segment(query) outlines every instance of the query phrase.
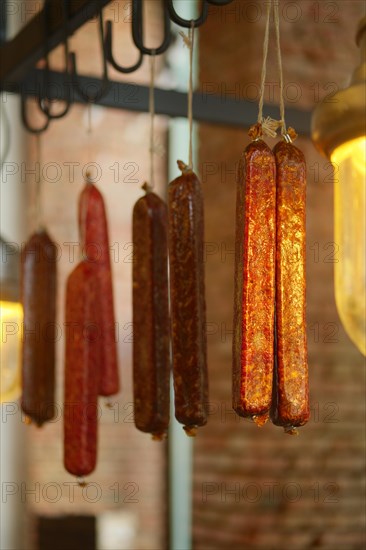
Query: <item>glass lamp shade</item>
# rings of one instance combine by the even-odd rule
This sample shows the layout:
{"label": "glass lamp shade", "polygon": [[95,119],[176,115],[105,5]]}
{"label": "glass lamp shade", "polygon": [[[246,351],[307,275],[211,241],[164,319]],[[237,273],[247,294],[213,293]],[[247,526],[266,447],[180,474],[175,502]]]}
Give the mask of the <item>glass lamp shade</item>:
{"label": "glass lamp shade", "polygon": [[1,394],[0,399],[1,403],[17,400],[21,392],[21,363],[20,359],[21,347],[21,335],[23,316],[22,308],[20,304],[19,287],[19,263],[20,265],[19,251],[13,246],[0,237],[0,353],[0,385]]}
{"label": "glass lamp shade", "polygon": [[361,46],[361,63],[354,73],[349,87],[334,94],[330,99],[318,105],[313,114],[312,123],[312,138],[318,149],[332,161],[334,168],[334,228],[335,242],[338,246],[338,254],[335,266],[335,295],[338,312],[343,325],[350,338],[362,353],[366,355],[366,187],[365,173],[366,155],[366,35],[366,17],[360,21],[356,42]]}
{"label": "glass lamp shade", "polygon": [[331,160],[335,167],[334,199],[335,231],[335,241],[339,248],[339,261],[335,263],[335,293],[337,308],[342,322],[349,336],[363,354],[366,355],[366,181],[365,177],[366,157],[366,137],[361,137],[345,143],[335,149],[331,156]]}
{"label": "glass lamp shade", "polygon": [[0,304],[0,335],[1,339],[0,344],[0,363],[1,385],[1,395],[0,399],[1,403],[13,401],[19,397],[21,392],[20,358],[21,350],[21,332],[23,313],[21,304],[13,302],[2,302]]}

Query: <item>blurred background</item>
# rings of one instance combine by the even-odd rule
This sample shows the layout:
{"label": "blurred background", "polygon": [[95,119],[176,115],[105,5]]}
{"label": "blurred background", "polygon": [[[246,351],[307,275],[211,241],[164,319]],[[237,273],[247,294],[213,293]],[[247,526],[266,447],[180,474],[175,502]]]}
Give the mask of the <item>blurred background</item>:
{"label": "blurred background", "polygon": [[[131,219],[134,202],[142,195],[141,186],[149,174],[149,115],[96,106],[91,107],[92,133],[89,137],[87,107],[75,104],[66,117],[53,123],[41,138],[43,163],[49,165],[43,177],[42,202],[47,229],[61,250],[58,266],[58,324],[63,327],[65,281],[78,259],[72,255],[73,244],[78,242],[77,203],[87,162],[98,163],[100,174],[97,184],[105,196],[109,219],[122,390],[109,411],[101,400],[98,466],[84,489],[62,468],[62,416],[64,341],[61,334],[57,344],[57,417],[43,428],[25,425],[18,401],[2,403],[1,435],[2,499],[1,549],[131,549],[214,550],[224,548],[256,550],[343,549],[365,548],[365,359],[345,334],[336,310],[333,286],[334,263],[338,261],[333,232],[333,166],[315,150],[309,136],[300,135],[296,143],[306,155],[308,174],[307,211],[307,322],[309,354],[311,418],[298,437],[290,437],[269,423],[261,429],[235,415],[231,406],[231,356],[234,256],[235,181],[238,157],[249,142],[247,129],[201,123],[195,125],[196,170],[201,177],[205,202],[205,248],[210,419],[192,443],[174,422],[167,442],[156,443],[133,426],[131,354],[132,348],[131,280],[132,266]],[[310,112],[329,94],[347,85],[351,73],[360,58],[355,39],[356,26],[365,13],[365,3],[360,0],[321,2],[310,0],[280,3],[282,47],[286,106]],[[227,98],[258,101],[266,2],[235,0],[226,7],[211,6],[209,18],[196,34],[196,91],[222,95],[223,105]],[[5,117],[10,123],[10,150],[2,167],[1,190],[1,236],[20,246],[33,229],[36,140],[21,127],[18,96],[3,92],[1,110],[3,144],[6,137]],[[177,175],[176,158],[188,159],[187,120],[156,116],[157,139],[166,152],[156,156],[156,191],[164,198],[169,181]],[[157,58],[156,87],[187,90],[188,53],[178,35],[168,53]],[[104,17],[114,21],[114,49],[126,66],[138,58],[130,33],[131,3],[122,0],[111,2],[104,10]],[[101,60],[96,19],[90,20],[70,40],[70,49],[77,52],[79,71],[88,75],[100,75]],[[43,7],[40,1],[14,1],[6,3],[8,39]],[[160,1],[150,0],[146,4],[146,41],[155,46],[162,32]],[[278,104],[278,80],[274,39],[271,35],[265,103]],[[149,83],[149,66],[147,58],[138,72],[124,76],[110,68],[109,78],[139,84]],[[53,69],[63,69],[63,49],[59,47],[49,56]],[[182,14],[196,9],[194,0],[175,2]],[[29,100],[30,113],[37,119],[35,104]],[[127,92],[133,99],[133,85]]]}

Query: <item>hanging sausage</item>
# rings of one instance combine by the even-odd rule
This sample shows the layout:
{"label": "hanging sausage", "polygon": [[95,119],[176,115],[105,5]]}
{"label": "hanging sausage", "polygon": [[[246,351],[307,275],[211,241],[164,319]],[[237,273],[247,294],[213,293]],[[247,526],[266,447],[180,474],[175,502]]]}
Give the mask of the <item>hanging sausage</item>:
{"label": "hanging sausage", "polygon": [[99,395],[108,396],[118,393],[119,389],[119,377],[117,351],[115,331],[115,320],[112,275],[109,244],[108,229],[106,212],[102,194],[93,183],[87,182],[80,196],[79,203],[79,226],[82,242],[81,244],[86,258],[95,265],[95,275],[98,279],[99,291],[95,305],[98,310],[101,339],[100,343],[101,349],[100,359],[101,365],[99,372]]}
{"label": "hanging sausage", "polygon": [[133,271],[133,325],[134,329],[133,350],[134,421],[137,428],[141,431],[151,433],[154,439],[159,440],[166,436],[169,423],[170,385],[170,328],[168,290],[167,207],[163,200],[145,186],[146,194],[136,202],[133,212],[133,251],[134,256]]}
{"label": "hanging sausage", "polygon": [[276,211],[277,215],[276,284],[276,364],[272,418],[273,423],[283,426],[288,433],[296,433],[296,428],[306,423],[309,417],[308,377],[306,327],[306,286],[305,267],[306,245],[306,166],[303,153],[291,143],[281,141],[274,148],[277,170],[277,200]]}
{"label": "hanging sausage", "polygon": [[68,472],[76,476],[80,477],[90,474],[96,466],[97,450],[97,430],[98,408],[99,375],[101,347],[100,342],[101,326],[99,320],[99,313],[96,306],[100,292],[99,281],[95,274],[96,269],[92,262],[83,259],[68,277],[66,292],[66,314],[65,323],[66,333],[64,399],[64,465]]}
{"label": "hanging sausage", "polygon": [[259,426],[266,422],[271,404],[274,355],[273,349],[274,335],[275,263],[275,215],[276,211],[275,160],[271,149],[260,139],[256,138],[245,150],[240,160],[237,183],[236,240],[233,357],[233,408],[241,416],[250,416]]}
{"label": "hanging sausage", "polygon": [[39,426],[53,418],[55,414],[54,394],[55,390],[55,353],[56,331],[56,290],[57,248],[45,230],[41,230],[32,235],[27,242],[22,252],[21,269],[21,289],[24,318],[24,323],[22,343],[22,389],[21,406],[24,413]]}
{"label": "hanging sausage", "polygon": [[204,224],[203,199],[200,182],[194,172],[182,163],[178,162],[182,175],[170,183],[168,193],[169,217],[170,298],[171,302],[172,334],[173,364],[175,405],[175,415],[178,421],[183,424],[187,435],[194,435],[197,427],[206,424],[208,411],[208,385],[206,341],[206,316],[203,249],[204,243]]}

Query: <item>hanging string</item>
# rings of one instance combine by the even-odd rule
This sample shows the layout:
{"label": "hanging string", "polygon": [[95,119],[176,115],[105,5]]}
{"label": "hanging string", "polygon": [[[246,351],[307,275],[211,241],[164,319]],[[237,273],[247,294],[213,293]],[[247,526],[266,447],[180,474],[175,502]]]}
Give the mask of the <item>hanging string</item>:
{"label": "hanging string", "polygon": [[155,184],[154,175],[154,165],[155,143],[154,129],[155,113],[155,96],[154,92],[155,84],[155,50],[150,57],[150,77],[149,100],[150,124],[150,143],[149,147],[150,159],[150,175],[149,188],[153,189]]}
{"label": "hanging string", "polygon": [[[81,210],[80,215],[80,226],[79,230],[80,234],[79,253],[79,259],[82,261],[87,259],[86,246],[86,229],[88,212],[90,193],[87,192],[87,199],[83,198]],[[89,171],[86,174],[86,184],[92,184]]]}
{"label": "hanging string", "polygon": [[[86,226],[88,207],[89,193],[88,196],[88,200],[83,200],[81,212],[80,217],[80,225],[79,232],[80,230],[79,257],[80,261],[88,259],[87,258],[85,247],[86,233]],[[87,144],[87,162],[91,162],[92,131],[92,104],[93,103],[89,102],[86,108],[87,110],[86,114],[87,118],[86,122]],[[85,184],[91,184],[93,183],[89,169],[85,175]]]}
{"label": "hanging string", "polygon": [[[80,217],[80,230],[79,228],[80,233],[79,254],[79,258],[81,261],[87,259],[86,248],[85,250],[86,244],[86,227],[88,207],[88,201],[84,197],[82,204],[81,212]],[[90,182],[87,177],[87,183],[91,183]],[[88,197],[89,200],[89,194]]]}
{"label": "hanging string", "polygon": [[188,110],[189,132],[189,164],[187,169],[193,170],[193,63],[194,49],[195,31],[194,20],[191,21],[191,26],[189,30],[188,36],[182,31],[179,33],[183,39],[185,45],[189,48],[190,58],[189,79],[188,102]]}
{"label": "hanging string", "polygon": [[189,44],[190,52],[190,69],[189,82],[188,105],[189,132],[189,167],[193,170],[193,65],[194,43],[194,39],[195,31],[194,22],[192,19],[191,26],[189,35],[190,45]]}
{"label": "hanging string", "polygon": [[259,139],[263,134],[275,138],[277,135],[277,130],[280,122],[269,117],[263,118],[263,111],[266,79],[267,73],[267,64],[269,40],[270,19],[272,6],[272,0],[267,1],[265,32],[263,46],[263,59],[261,77],[259,102],[257,124],[251,127],[249,131],[249,134],[252,139]]}
{"label": "hanging string", "polygon": [[87,123],[87,132],[90,137],[92,133],[92,103],[90,102],[88,103],[87,112],[88,116]]}
{"label": "hanging string", "polygon": [[41,175],[42,171],[41,162],[41,138],[40,134],[36,134],[36,175],[35,196],[34,207],[35,213],[36,231],[39,232],[42,230],[42,203],[41,196],[42,186]]}
{"label": "hanging string", "polygon": [[[87,130],[87,163],[91,162],[92,138],[92,104],[90,101],[87,106],[87,127],[86,132]],[[88,183],[92,183],[90,171],[89,170],[86,174],[86,182]]]}
{"label": "hanging string", "polygon": [[257,123],[249,129],[249,134],[252,139],[259,139],[263,134],[274,138],[276,137],[278,128],[281,127],[281,134],[287,142],[293,141],[298,136],[292,127],[287,129],[285,119],[284,86],[282,59],[281,51],[280,36],[279,0],[273,0],[274,20],[275,24],[276,42],[280,90],[280,120],[276,120],[270,117],[263,118],[263,111],[267,66],[270,20],[272,5],[272,0],[268,0],[267,5],[265,32],[263,46],[263,60],[261,78],[259,103]]}
{"label": "hanging string", "polygon": [[276,41],[277,54],[278,62],[278,66],[280,85],[280,114],[281,118],[280,122],[281,126],[281,135],[286,136],[287,132],[285,120],[284,90],[283,73],[282,60],[280,40],[280,31],[279,8],[279,0],[274,0],[274,17],[275,21]]}
{"label": "hanging string", "polygon": [[265,88],[266,77],[267,63],[268,51],[269,37],[269,33],[270,17],[272,5],[272,0],[267,0],[266,18],[266,22],[264,39],[263,46],[263,59],[261,76],[260,93],[259,106],[257,123],[261,124],[263,120],[263,111]]}

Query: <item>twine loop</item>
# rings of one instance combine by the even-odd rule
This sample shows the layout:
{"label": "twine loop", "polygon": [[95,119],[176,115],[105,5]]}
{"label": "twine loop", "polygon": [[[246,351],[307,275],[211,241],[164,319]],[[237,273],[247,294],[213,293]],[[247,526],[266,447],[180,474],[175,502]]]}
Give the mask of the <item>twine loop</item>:
{"label": "twine loop", "polygon": [[[292,129],[287,130],[285,118],[284,89],[282,58],[281,52],[280,35],[279,0],[268,0],[266,11],[266,20],[263,47],[263,59],[261,77],[257,124],[252,127],[249,132],[250,137],[255,140],[264,135],[275,138],[280,127],[282,137],[287,143],[291,143],[296,135],[296,132]],[[263,118],[263,112],[265,88],[267,71],[267,65],[269,41],[270,21],[272,6],[274,13],[274,21],[276,40],[276,46],[280,93],[280,121],[269,117]]]}
{"label": "twine loop", "polygon": [[195,27],[193,19],[191,25],[189,29],[188,35],[181,31],[179,33],[183,40],[185,46],[189,48],[190,59],[189,76],[188,104],[189,137],[189,162],[188,166],[190,170],[193,170],[193,57],[194,51],[195,31]]}

